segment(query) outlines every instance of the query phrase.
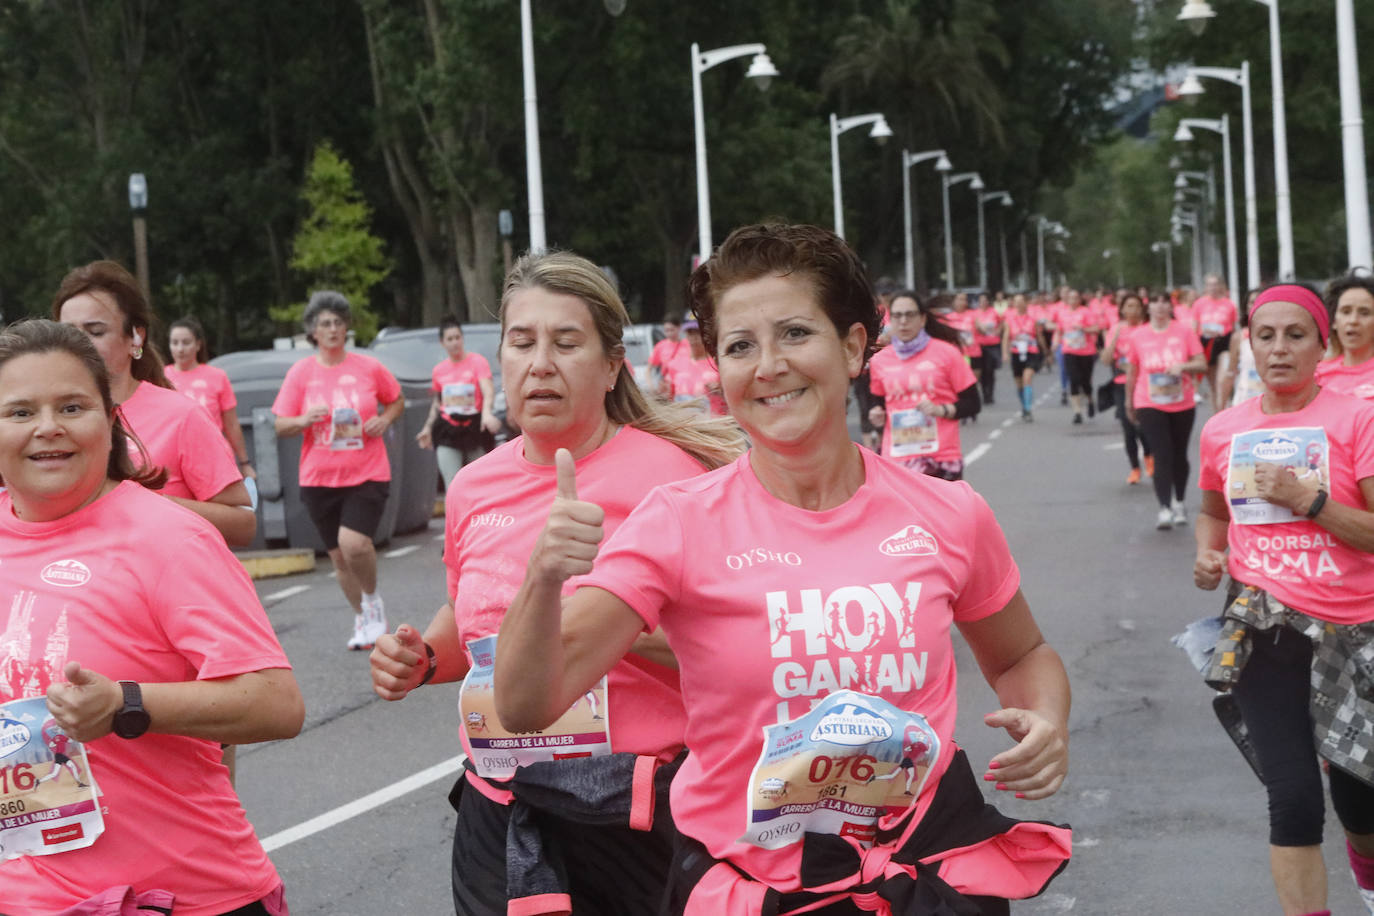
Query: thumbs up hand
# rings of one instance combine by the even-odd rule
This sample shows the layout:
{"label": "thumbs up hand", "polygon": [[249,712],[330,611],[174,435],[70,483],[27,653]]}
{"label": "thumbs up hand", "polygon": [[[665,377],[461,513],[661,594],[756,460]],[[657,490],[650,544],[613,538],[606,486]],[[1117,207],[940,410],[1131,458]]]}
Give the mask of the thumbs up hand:
{"label": "thumbs up hand", "polygon": [[83,668],[78,661],[68,661],[62,670],[67,683],[53,683],[47,691],[47,705],[50,712],[66,734],[75,740],[85,742],[99,738],[111,732],[114,714],[124,705],[123,692],[116,682],[92,670]]}
{"label": "thumbs up hand", "polygon": [[604,511],[596,504],[579,501],[577,497],[574,460],[567,449],[558,449],[555,455],[557,486],[547,523],[535,545],[531,560],[531,572],[547,582],[561,584],[571,577],[590,573],[603,536]]}

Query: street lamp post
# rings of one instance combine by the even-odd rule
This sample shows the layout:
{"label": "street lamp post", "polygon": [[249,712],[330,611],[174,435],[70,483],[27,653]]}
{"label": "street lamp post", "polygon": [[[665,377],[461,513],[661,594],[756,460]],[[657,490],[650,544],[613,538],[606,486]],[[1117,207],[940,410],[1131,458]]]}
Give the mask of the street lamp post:
{"label": "street lamp post", "polygon": [[843,240],[844,233],[843,211],[838,138],[843,133],[858,126],[872,125],[869,136],[881,144],[893,134],[882,113],[873,113],[840,119],[832,112],[830,118],[830,131],[833,199],[835,233]]}
{"label": "street lamp post", "polygon": [[709,258],[712,249],[708,175],[706,155],[704,113],[701,82],[701,74],[712,67],[729,60],[748,55],[754,55],[745,78],[754,79],[760,90],[766,90],[778,73],[767,54],[764,44],[755,43],[732,46],[701,52],[698,44],[693,42],[690,49],[692,67],[699,239],[698,256],[702,262]]}
{"label": "street lamp post", "polygon": [[1337,36],[1347,231],[1348,267],[1374,268],[1374,244],[1371,240],[1370,213],[1366,174],[1361,101],[1353,6],[1353,0],[1336,0]]}
{"label": "street lamp post", "polygon": [[1199,288],[1202,270],[1201,265],[1201,254],[1199,232],[1199,220],[1195,211],[1182,210],[1174,213],[1171,222],[1173,228],[1186,227],[1190,229],[1192,234],[1192,250],[1191,283],[1194,289]]}
{"label": "street lamp post", "polygon": [[1071,233],[1058,222],[1051,221],[1042,216],[1036,216],[1037,233],[1038,287],[1039,291],[1046,291],[1045,282],[1045,259],[1044,234],[1047,229],[1054,235],[1063,238],[1070,237]]}
{"label": "street lamp post", "polygon": [[1165,256],[1166,276],[1166,289],[1172,290],[1174,285],[1172,254],[1172,241],[1157,241],[1151,244],[1151,251],[1157,253],[1163,251]]}
{"label": "street lamp post", "polygon": [[1244,178],[1244,197],[1246,216],[1247,289],[1257,288],[1260,283],[1259,253],[1256,204],[1254,150],[1251,110],[1249,64],[1247,60],[1238,68],[1223,68],[1205,67],[1191,68],[1178,90],[1181,96],[1195,98],[1204,92],[1199,78],[1220,79],[1242,88],[1242,123]]}
{"label": "street lamp post", "polygon": [[1186,118],[1181,120],[1174,139],[1180,142],[1190,142],[1193,138],[1192,129],[1209,130],[1220,134],[1223,148],[1224,196],[1228,281],[1232,297],[1245,295],[1239,286],[1239,281],[1234,218],[1234,196],[1231,155],[1229,141],[1229,119],[1225,114],[1219,119]]}
{"label": "street lamp post", "polygon": [[[1205,276],[1208,270],[1207,255],[1211,248],[1211,235],[1209,230],[1215,199],[1215,183],[1214,174],[1211,170],[1207,172],[1197,171],[1180,171],[1176,174],[1175,191],[1191,192],[1195,190],[1198,196],[1197,225],[1199,237],[1199,249],[1202,253],[1202,261],[1201,274]],[[1203,183],[1206,187],[1194,188],[1189,185],[1189,180]]]}
{"label": "street lamp post", "polygon": [[145,217],[148,200],[148,190],[146,178],[143,173],[132,173],[128,180],[128,195],[133,217],[133,230],[135,250],[135,264],[137,281],[145,300],[151,303],[147,247],[146,221]]}
{"label": "street lamp post", "polygon": [[906,289],[915,289],[914,263],[913,207],[910,180],[910,167],[931,159],[937,159],[935,169],[943,173],[951,170],[952,166],[948,159],[944,150],[935,150],[912,154],[906,150],[902,150],[902,165],[904,208],[905,248]]}
{"label": "street lamp post", "polygon": [[[984,204],[989,200],[1000,199],[1004,207],[1010,207],[1013,202],[1010,193],[1002,190],[993,192],[977,192],[979,236],[979,289],[985,292],[987,288],[987,266],[984,215]],[[1005,251],[1002,255],[1005,259]]]}
{"label": "street lamp post", "polygon": [[965,172],[952,176],[946,173],[942,181],[946,271],[945,284],[946,288],[952,290],[955,286],[954,279],[949,196],[949,189],[951,185],[958,184],[966,181],[970,182],[970,189],[980,191],[985,187],[977,172]]}

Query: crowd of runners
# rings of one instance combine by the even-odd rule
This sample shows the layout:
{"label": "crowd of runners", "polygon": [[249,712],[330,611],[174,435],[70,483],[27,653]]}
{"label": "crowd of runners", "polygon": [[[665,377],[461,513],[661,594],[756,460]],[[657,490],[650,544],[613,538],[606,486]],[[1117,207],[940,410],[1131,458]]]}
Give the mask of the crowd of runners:
{"label": "crowd of runners", "polygon": [[[1318,293],[1291,283],[1249,292],[1240,308],[1216,276],[1202,289],[925,294],[870,280],[854,253],[830,231],[767,223],[738,229],[689,278],[689,314],[667,320],[643,385],[625,359],[626,307],[602,270],[570,252],[526,255],[507,274],[500,304],[502,382],[514,437],[498,446],[491,365],[464,349],[461,324],[444,321],[431,410],[417,444],[437,449],[444,493],[444,604],[432,612],[384,605],[373,544],[391,477],[383,438],[404,407],[399,384],[378,360],[347,346],[351,306],[338,292],[314,293],[303,318],[313,350],[290,370],[273,404],[278,436],[301,436],[300,491],[353,615],[347,649],[369,650],[373,690],[394,702],[427,685],[461,681],[456,715],[434,727],[457,730],[467,759],[453,792],[452,903],[457,914],[1008,913],[1008,901],[1039,894],[1071,858],[1068,825],[1011,819],[984,802],[983,787],[1034,801],[1056,793],[1068,774],[1069,679],[1020,590],[1020,573],[993,512],[965,478],[960,432],[994,402],[1005,370],[1022,421],[1080,426],[1112,411],[1128,466],[1126,485],[1153,484],[1160,530],[1187,526],[1191,433],[1200,415],[1195,585],[1228,590],[1224,608],[1188,630],[1201,675],[1234,707],[1234,735],[1269,792],[1272,878],[1286,914],[1323,912],[1323,761],[1356,883],[1374,914],[1374,702],[1366,689],[1374,638],[1374,280],[1351,275]],[[96,261],[61,280],[49,320],[22,321],[0,333],[0,576],[11,606],[0,644],[0,912],[10,916],[165,910],[183,916],[286,914],[285,888],[238,804],[232,781],[232,745],[295,736],[305,715],[293,672],[233,548],[254,540],[254,476],[226,376],[207,364],[207,336],[193,318],[172,322],[163,366],[151,308],[123,267]],[[998,700],[983,721],[1007,735],[1003,751],[974,762],[955,744],[956,626]]]}

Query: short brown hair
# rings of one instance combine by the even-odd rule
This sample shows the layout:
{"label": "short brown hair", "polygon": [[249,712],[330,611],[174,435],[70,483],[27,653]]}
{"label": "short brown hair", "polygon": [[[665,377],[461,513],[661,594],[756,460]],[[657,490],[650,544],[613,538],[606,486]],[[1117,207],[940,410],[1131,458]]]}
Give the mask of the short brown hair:
{"label": "short brown hair", "polygon": [[61,282],[52,302],[52,319],[60,322],[61,307],[66,301],[76,296],[94,291],[104,292],[112,298],[124,317],[123,333],[130,336],[136,328],[142,333],[142,355],[131,364],[131,374],[133,378],[170,389],[175,388],[166,377],[162,360],[154,344],[156,319],[135,278],[121,265],[114,261],[100,260],[75,268],[68,272]]}
{"label": "short brown hair", "polygon": [[733,231],[709,259],[698,266],[690,276],[688,294],[708,352],[715,355],[717,344],[716,306],[726,291],[742,283],[772,275],[784,276],[801,275],[813,281],[818,302],[842,339],[854,323],[862,324],[867,334],[864,363],[876,352],[880,326],[874,288],[860,259],[844,241],[828,230],[810,225],[769,223],[744,226]]}

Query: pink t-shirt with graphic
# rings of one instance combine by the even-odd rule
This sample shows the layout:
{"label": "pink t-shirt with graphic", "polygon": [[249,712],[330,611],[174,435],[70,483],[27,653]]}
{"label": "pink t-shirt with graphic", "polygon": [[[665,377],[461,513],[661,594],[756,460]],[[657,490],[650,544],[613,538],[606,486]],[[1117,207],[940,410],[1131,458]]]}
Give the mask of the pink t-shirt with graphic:
{"label": "pink t-shirt with graphic", "polygon": [[674,401],[704,403],[712,415],[725,416],[727,410],[720,386],[719,374],[713,359],[704,355],[701,359],[686,358],[675,361],[671,374],[671,396]]}
{"label": "pink t-shirt with graphic", "polygon": [[1007,338],[1009,351],[1012,355],[1023,355],[1038,354],[1040,350],[1038,342],[1037,326],[1043,323],[1043,319],[1038,318],[1028,307],[1024,315],[1014,310],[1006,312],[1005,323],[1009,333]]}
{"label": "pink t-shirt with graphic", "polygon": [[664,339],[657,342],[654,346],[648,363],[650,367],[657,367],[664,376],[668,375],[671,365],[685,353],[690,353],[690,345],[685,337],[675,340]]}
{"label": "pink t-shirt with graphic", "polygon": [[1344,356],[1339,356],[1319,363],[1315,375],[1317,383],[1325,389],[1367,400],[1374,400],[1374,359],[1367,360],[1360,365],[1349,367],[1344,365]]}
{"label": "pink t-shirt with graphic", "polygon": [[1114,335],[1113,342],[1113,369],[1114,373],[1113,382],[1117,384],[1124,384],[1126,377],[1126,365],[1129,361],[1129,344],[1130,338],[1135,331],[1142,327],[1143,323],[1134,326],[1119,322],[1109,333]]}
{"label": "pink t-shirt with graphic", "polygon": [[967,485],[920,476],[862,448],[865,482],[846,503],[813,513],[775,499],[757,480],[747,455],[725,468],[654,491],[603,548],[592,573],[582,581],[617,595],[643,618],[648,631],[661,624],[679,662],[690,753],[672,786],[672,809],[677,828],[704,844],[710,853],[783,891],[798,889],[799,844],[771,851],[737,841],[746,830],[751,774],[761,754],[764,727],[799,717],[832,691],[851,688],[926,716],[945,748],[916,801],[929,797],[948,763],[957,704],[955,655],[950,633],[952,623],[980,620],[1004,608],[1019,588],[1019,572],[988,504]]}
{"label": "pink t-shirt with graphic", "polygon": [[197,364],[191,369],[183,371],[172,365],[164,367],[166,376],[179,392],[190,397],[206,409],[217,424],[222,422],[223,413],[234,408],[238,402],[227,374],[217,367],[206,364]]}
{"label": "pink t-shirt with graphic", "polygon": [[[463,644],[498,633],[505,612],[522,583],[535,541],[546,523],[556,488],[555,467],[534,464],[525,459],[520,436],[461,469],[447,491],[444,556],[448,594],[453,604],[457,627]],[[632,427],[623,427],[610,441],[576,462],[578,498],[601,506],[605,513],[604,530],[609,537],[650,490],[661,484],[702,474],[703,466],[673,444]],[[677,672],[629,654],[612,669],[607,686],[612,750],[671,759],[681,748],[684,723]],[[464,749],[471,752],[463,729]]]}
{"label": "pink t-shirt with graphic", "polygon": [[1193,305],[1179,303],[1173,306],[1173,312],[1174,320],[1182,323],[1191,330],[1196,331],[1196,317]]}
{"label": "pink t-shirt with graphic", "polygon": [[1126,353],[1127,360],[1137,367],[1136,382],[1132,394],[1133,406],[1137,409],[1149,408],[1169,412],[1177,412],[1193,408],[1195,404],[1194,380],[1191,373],[1185,372],[1180,375],[1171,375],[1170,369],[1189,360],[1193,356],[1202,353],[1201,342],[1188,324],[1175,320],[1162,332],[1148,323],[1142,324],[1130,337]]}
{"label": "pink t-shirt with graphic", "polygon": [[974,322],[975,342],[982,347],[1001,345],[1002,316],[994,307],[990,306],[974,311]]}
{"label": "pink t-shirt with graphic", "polygon": [[[101,498],[58,520],[36,523],[16,519],[8,493],[0,498],[0,702],[43,695],[70,659],[112,679],[154,683],[218,679],[270,668],[290,667],[246,572],[208,521],[133,482],[124,482]],[[177,916],[211,916],[233,910],[267,895],[281,883],[243,811],[223,765],[218,741],[150,733],[132,741],[109,735],[84,745],[104,806],[104,833],[89,847],[49,856],[23,857],[0,862],[0,910],[13,914],[53,913],[113,886],[131,884],[138,890],[164,888],[175,893]]]}
{"label": "pink t-shirt with graphic", "polygon": [[1237,319],[1237,305],[1227,297],[1212,297],[1204,295],[1195,300],[1192,306],[1193,318],[1200,336],[1204,338],[1219,337],[1233,332]]}
{"label": "pink t-shirt with graphic", "polygon": [[1091,356],[1096,354],[1097,341],[1102,321],[1100,314],[1086,305],[1078,308],[1064,308],[1058,320],[1058,325],[1063,353],[1072,355]]}
{"label": "pink t-shirt with graphic", "polygon": [[191,399],[175,390],[163,388],[145,381],[140,383],[132,396],[119,406],[126,422],[147,449],[151,463],[167,470],[167,481],[160,493],[204,502],[210,500],[227,487],[242,480],[234,455],[223,435],[222,427]]}
{"label": "pink t-shirt with graphic", "polygon": [[[886,400],[886,422],[883,433],[882,454],[899,461],[922,457],[940,461],[956,461],[962,458],[958,420],[926,417],[915,406],[925,397],[937,404],[954,404],[960,391],[976,384],[976,379],[960,351],[950,343],[932,338],[922,351],[905,360],[898,356],[894,347],[890,345],[874,356],[870,363],[870,391]],[[928,430],[932,423],[938,438],[931,442]]]}
{"label": "pink t-shirt with graphic", "polygon": [[282,417],[302,416],[317,405],[330,408],[330,415],[304,431],[299,479],[302,486],[349,487],[368,481],[389,481],[391,476],[384,439],[363,434],[362,426],[379,413],[378,404],[391,404],[402,395],[396,377],[375,358],[349,350],[342,362],[334,366],[325,366],[313,355],[291,366],[272,406],[272,413]]}
{"label": "pink t-shirt with graphic", "polygon": [[[1267,590],[1286,604],[1319,618],[1343,625],[1374,620],[1374,556],[1346,544],[1314,522],[1303,520],[1268,524],[1230,524],[1228,530],[1228,571],[1235,580]],[[1374,403],[1323,389],[1311,403],[1296,412],[1264,414],[1261,398],[1252,398],[1217,414],[1206,423],[1200,437],[1199,487],[1226,496],[1234,435],[1253,430],[1324,430],[1325,448],[1310,454],[1319,459],[1317,470],[1333,501],[1362,509],[1367,508],[1358,481],[1374,477]],[[1326,472],[1321,471],[1321,453],[1326,454]]]}
{"label": "pink t-shirt with graphic", "polygon": [[471,418],[481,414],[484,402],[480,381],[493,379],[489,363],[483,355],[473,352],[465,352],[464,357],[457,361],[446,358],[432,369],[431,391],[441,397],[440,417],[453,426],[464,425],[464,417]]}
{"label": "pink t-shirt with graphic", "polygon": [[974,313],[971,309],[961,312],[951,311],[940,317],[943,323],[953,328],[959,332],[963,346],[962,353],[968,357],[978,357],[981,353],[981,346],[977,343],[974,325]]}

